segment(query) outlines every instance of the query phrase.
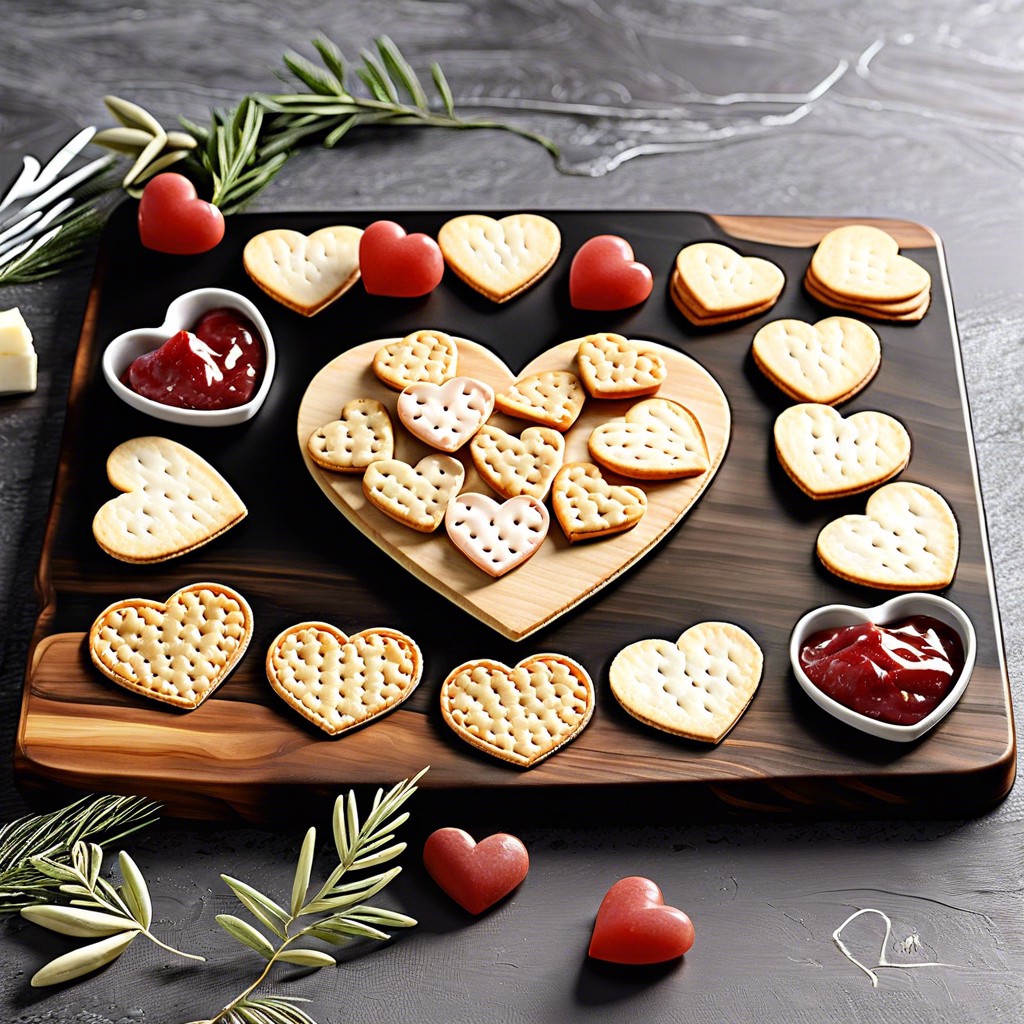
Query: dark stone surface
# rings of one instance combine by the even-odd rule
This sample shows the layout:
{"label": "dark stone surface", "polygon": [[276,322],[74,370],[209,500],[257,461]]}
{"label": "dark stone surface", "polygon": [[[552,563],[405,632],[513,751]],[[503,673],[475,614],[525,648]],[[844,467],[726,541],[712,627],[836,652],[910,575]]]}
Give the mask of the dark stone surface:
{"label": "dark stone surface", "polygon": [[[322,5],[308,2],[39,2],[29,5],[6,0],[0,54],[0,178],[9,179],[26,151],[43,157],[81,125],[110,123],[100,99],[108,91],[137,100],[168,124],[180,113],[198,119],[248,90],[272,89],[281,53],[324,30],[352,54],[379,32],[391,33],[418,68],[438,59],[467,114],[493,111],[561,141],[572,176],[560,172],[543,150],[508,134],[381,130],[354,135],[335,152],[303,152],[253,207],[262,210],[452,207],[692,208],[718,212],[908,217],[933,226],[944,240],[958,318],[1011,682],[1019,705],[1024,674],[1024,520],[1021,271],[1024,267],[1024,127],[1019,5],[951,0],[820,5],[791,0],[765,6],[593,0]],[[971,822],[760,824],[622,828],[613,805],[589,830],[559,828],[558,808],[540,808],[533,822],[505,820],[501,807],[466,803],[441,822],[413,818],[405,870],[385,901],[419,918],[420,926],[384,948],[358,945],[340,966],[311,976],[283,967],[267,989],[310,998],[315,1019],[393,1022],[564,1021],[979,1021],[1020,1019],[1024,962],[1024,807],[1019,786],[996,811]],[[201,968],[139,944],[98,977],[54,991],[29,989],[30,974],[68,945],[15,918],[2,923],[6,969],[0,982],[0,1019],[23,1022],[179,1022],[209,1016],[257,976],[259,959],[227,938],[213,920],[234,903],[218,876],[226,871],[286,898],[299,835],[248,830],[210,831],[168,825],[125,843],[152,883],[158,935],[210,958]],[[0,399],[0,740],[10,750],[35,603],[32,589],[73,355],[90,278],[87,267],[35,285],[2,289],[0,307],[20,306],[35,334],[42,371],[35,396]],[[684,962],[654,972],[611,971],[584,956],[596,908],[610,883],[625,874],[647,874],[696,921],[697,943]],[[417,863],[424,834],[447,823],[517,832],[531,849],[533,868],[523,888],[492,912],[472,921],[435,890]],[[884,910],[893,920],[888,960],[945,964],[913,971],[883,970],[877,988],[836,950],[831,934],[856,908]],[[876,959],[885,932],[878,920],[863,919],[844,934],[855,956]],[[5,754],[0,809],[6,819],[24,811]]]}

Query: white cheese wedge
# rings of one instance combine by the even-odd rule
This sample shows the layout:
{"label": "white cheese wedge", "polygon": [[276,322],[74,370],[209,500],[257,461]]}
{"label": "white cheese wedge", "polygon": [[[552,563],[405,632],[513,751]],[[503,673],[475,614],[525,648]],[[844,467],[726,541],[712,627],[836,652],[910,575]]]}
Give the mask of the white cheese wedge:
{"label": "white cheese wedge", "polygon": [[6,311],[0,311],[0,394],[34,392],[37,385],[37,356],[34,350],[31,333],[19,309],[14,308]]}

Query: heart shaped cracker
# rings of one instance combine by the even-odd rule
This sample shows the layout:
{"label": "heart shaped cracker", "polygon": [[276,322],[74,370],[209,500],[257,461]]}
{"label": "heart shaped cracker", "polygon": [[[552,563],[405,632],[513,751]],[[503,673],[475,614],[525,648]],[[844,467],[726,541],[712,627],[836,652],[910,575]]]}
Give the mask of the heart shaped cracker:
{"label": "heart shaped cracker", "polygon": [[176,442],[162,437],[141,437],[124,442],[116,447],[107,459],[106,469],[111,484],[124,493],[108,501],[97,511],[92,524],[94,537],[102,549],[119,560],[136,563],[148,563],[166,560],[192,551],[223,533],[246,516],[247,510],[238,495],[217,471],[195,452]]}
{"label": "heart shaped cracker", "polygon": [[631,478],[646,480],[662,480],[692,477],[705,473],[709,467],[707,445],[698,420],[685,406],[667,399],[657,398],[645,400],[631,407],[624,416],[599,425],[590,435],[588,446],[592,458],[606,468]]}
{"label": "heart shaped cracker", "polygon": [[254,236],[246,245],[243,254],[244,269],[256,284],[275,299],[287,307],[306,316],[314,315],[336,300],[359,280],[360,274],[358,253],[362,230],[351,226],[333,226],[320,229],[308,236],[290,229],[273,229]]}
{"label": "heart shaped cracker", "polygon": [[881,345],[877,335],[868,325],[849,317],[833,316],[811,324],[795,319],[781,319],[768,323],[757,332],[752,343],[752,356],[759,369],[788,396],[799,401],[832,405],[847,400],[864,388],[877,371],[881,360]]}
{"label": "heart shaped cracker", "polygon": [[907,466],[911,451],[911,439],[900,421],[881,412],[862,411],[845,418],[829,405],[804,403],[787,408],[776,420],[774,430],[775,447],[780,463],[796,484],[811,497],[817,499],[845,496],[867,490],[892,478]]}
{"label": "heart shaped cracker", "polygon": [[581,340],[577,358],[579,373],[587,392],[594,398],[630,398],[655,393],[666,378],[667,372],[664,361],[657,353],[644,348],[642,342],[631,341],[619,334],[593,334]]}
{"label": "heart shaped cracker", "polygon": [[677,287],[689,300],[694,311],[706,317],[717,317],[745,311],[761,310],[775,302],[781,292],[785,279],[781,270],[772,262],[756,257],[745,257],[728,246],[711,242],[701,242],[684,247],[677,256],[675,266]]}
{"label": "heart shaped cracker", "polygon": [[507,498],[525,494],[541,500],[546,497],[555,475],[563,463],[565,444],[562,434],[551,428],[536,426],[525,429],[518,437],[488,422],[475,434],[469,445],[474,464],[484,481],[499,494]]}
{"label": "heart shaped cracker", "polygon": [[575,738],[589,721],[594,709],[594,688],[590,676],[582,666],[563,654],[543,653],[523,659],[513,669],[500,662],[483,659],[466,662],[452,671],[441,686],[441,708],[444,719],[460,738],[480,750],[515,766],[529,769]]}
{"label": "heart shaped cracker", "polygon": [[811,259],[810,272],[821,287],[839,297],[865,303],[893,303],[923,295],[930,287],[930,275],[922,266],[899,254],[898,242],[884,230],[867,225],[845,225],[829,232],[822,238]]}
{"label": "heart shaped cracker", "polygon": [[411,434],[432,447],[448,452],[454,452],[473,436],[490,415],[494,405],[494,392],[490,385],[470,377],[452,377],[438,386],[426,381],[407,386],[398,398],[397,409],[399,418]]}
{"label": "heart shaped cracker", "polygon": [[555,515],[570,543],[609,536],[635,527],[647,511],[647,495],[639,487],[610,484],[602,475],[599,468],[589,463],[570,463],[563,466],[556,476],[552,488],[552,505]]}
{"label": "heart shaped cracker", "polygon": [[637,719],[655,728],[687,738],[718,744],[741,717],[759,685],[763,667],[763,657],[760,647],[750,635],[734,624],[722,622],[702,622],[687,629],[674,644],[662,639],[646,639],[628,646],[615,655],[609,671],[612,692],[626,710]]}
{"label": "heart shaped cracker", "polygon": [[445,515],[446,530],[453,544],[475,565],[493,577],[501,576],[520,565],[536,553],[547,534],[549,523],[547,509],[539,499],[524,494],[499,503],[485,495],[473,492],[462,492],[448,504]]}
{"label": "heart shaped cracker", "polygon": [[450,456],[433,454],[422,459],[414,466],[396,459],[374,461],[369,465],[362,479],[363,492],[370,503],[396,521],[419,532],[433,532],[442,522],[448,502],[461,490],[465,473],[462,463]]}
{"label": "heart shaped cracker", "polygon": [[320,622],[306,622],[289,627],[274,640],[267,654],[266,671],[269,682],[277,694],[298,713],[332,737],[362,725],[390,711],[407,698],[418,685],[422,671],[422,655],[416,643],[401,631],[383,628],[366,629],[350,637],[332,625]]}
{"label": "heart shaped cracker", "polygon": [[417,382],[427,382],[438,385],[454,376],[457,368],[458,351],[455,341],[448,335],[438,331],[420,330],[400,339],[385,344],[375,353],[372,364],[374,372],[383,383],[399,391]]}
{"label": "heart shaped cracker", "polygon": [[535,214],[519,213],[496,220],[485,215],[473,214],[460,216],[446,222],[439,231],[438,243],[450,267],[468,285],[495,302],[502,303],[521,293],[538,280],[553,264],[559,252],[561,240],[557,226],[547,218]]}
{"label": "heart shaped cracker", "polygon": [[91,661],[108,679],[133,692],[188,711],[196,708],[213,693],[242,658],[253,631],[253,615],[246,601],[235,591],[218,583],[196,583],[178,590],[164,604],[141,598],[112,603],[95,620],[88,635]]}
{"label": "heart shaped cracker", "polygon": [[523,376],[507,389],[497,394],[495,398],[495,407],[508,415],[524,419],[565,432],[572,426],[582,411],[586,395],[579,378],[569,370],[550,370]]}
{"label": "heart shaped cracker", "polygon": [[384,405],[375,399],[360,398],[347,403],[342,409],[340,418],[320,427],[310,435],[306,446],[310,457],[319,465],[331,471],[355,473],[363,472],[371,462],[394,457],[394,433],[390,417]]}
{"label": "heart shaped cracker", "polygon": [[[490,579],[466,559],[455,555],[450,542],[440,531],[427,538],[403,525],[408,509],[396,505],[394,521],[367,499],[362,483],[378,479],[383,494],[392,487],[396,497],[404,490],[398,481],[382,482],[378,461],[372,464],[363,480],[352,474],[332,473],[316,465],[304,447],[310,433],[337,415],[337,410],[354,397],[372,397],[390,405],[396,396],[368,370],[381,341],[370,341],[341,352],[314,376],[301,400],[296,433],[307,469],[329,500],[366,538],[427,586],[506,637],[518,640],[566,613],[658,547],[708,487],[725,456],[730,430],[729,406],[719,386],[703,367],[675,348],[644,342],[664,360],[669,374],[658,395],[689,407],[699,421],[707,441],[710,469],[697,477],[661,481],[647,494],[646,510],[640,520],[615,523],[622,532],[605,542],[591,544],[567,543],[560,530],[550,531],[548,539],[528,561],[506,575]],[[515,381],[556,373],[571,373],[579,343],[566,341],[543,353],[515,374],[489,348],[458,336],[460,373],[489,383],[497,393],[507,393]],[[607,402],[587,401],[574,424],[564,432],[565,461],[590,463],[587,441],[592,429],[608,420],[611,409]],[[396,423],[396,457],[416,481],[413,466],[431,450]],[[471,444],[460,449],[451,459],[466,469],[466,490],[486,491],[471,459]],[[527,425],[496,412],[488,423],[508,433],[522,431]],[[569,526],[574,542],[601,534]],[[638,487],[627,500],[630,506],[644,500]],[[420,528],[429,532],[437,522],[427,515]]]}
{"label": "heart shaped cracker", "polygon": [[935,590],[943,588],[952,581],[958,560],[958,528],[952,511],[939,493],[921,484],[902,481],[885,485],[870,496],[863,515],[847,515],[827,524],[818,535],[817,553],[825,567],[840,577],[863,585],[895,590]]}

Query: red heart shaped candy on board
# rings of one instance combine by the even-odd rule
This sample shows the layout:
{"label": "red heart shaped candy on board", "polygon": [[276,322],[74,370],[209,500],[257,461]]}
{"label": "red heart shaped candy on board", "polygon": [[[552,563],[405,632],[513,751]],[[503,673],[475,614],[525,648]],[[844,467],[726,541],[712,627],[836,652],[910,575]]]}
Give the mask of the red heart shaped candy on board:
{"label": "red heart shaped candy on board", "polygon": [[225,230],[224,218],[220,210],[207,201],[199,199],[194,186],[188,178],[176,173],[166,172],[155,176],[145,185],[139,205],[138,223],[141,242],[145,247],[164,253],[183,255],[203,253],[213,248],[222,240]]}
{"label": "red heart shaped candy on board", "polygon": [[570,299],[573,307],[588,310],[611,310],[627,308],[646,301],[653,288],[652,274],[647,266],[633,260],[634,254],[630,244],[620,237],[612,235],[600,235],[587,240],[574,255],[570,270]]}
{"label": "red heart shaped candy on board", "polygon": [[692,947],[694,940],[694,927],[688,916],[676,908],[664,905],[662,892],[654,882],[637,875],[618,880],[608,891],[599,908],[588,953],[593,958],[621,964],[654,964],[678,958]]}
{"label": "red heart shaped candy on board", "polygon": [[447,894],[473,915],[479,914],[516,888],[524,880],[529,868],[529,855],[523,843],[516,837],[499,832],[477,843],[465,831],[455,828],[443,828],[431,834],[424,845],[423,860],[428,873]]}
{"label": "red heart shaped candy on board", "polygon": [[360,238],[359,253],[360,272],[365,289],[369,294],[396,297],[417,297],[429,293],[440,283],[445,268],[441,250],[434,239],[422,233],[407,235],[404,229],[396,223],[384,220],[375,222],[367,227]]}

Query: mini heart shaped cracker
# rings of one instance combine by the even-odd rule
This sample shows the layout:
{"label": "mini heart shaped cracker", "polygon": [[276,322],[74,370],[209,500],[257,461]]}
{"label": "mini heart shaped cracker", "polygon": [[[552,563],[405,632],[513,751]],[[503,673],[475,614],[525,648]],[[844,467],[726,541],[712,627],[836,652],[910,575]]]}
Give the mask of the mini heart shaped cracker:
{"label": "mini heart shaped cracker", "polygon": [[612,692],[626,711],[649,726],[686,738],[716,744],[731,730],[746,709],[760,682],[763,666],[763,655],[756,641],[738,626],[723,622],[702,622],[687,629],[674,644],[662,639],[646,639],[628,646],[616,654],[609,671]]}
{"label": "mini heart shaped cracker", "polygon": [[662,480],[686,478],[703,474],[710,468],[707,445],[699,423],[690,410],[675,401],[657,398],[638,403],[630,408],[624,416],[599,425],[589,436],[588,447],[593,459],[609,470],[631,478],[646,480]]}
{"label": "mini heart shaped cracker", "polygon": [[463,491],[449,502],[445,515],[446,530],[453,544],[475,565],[493,577],[501,576],[520,565],[536,553],[548,533],[549,519],[547,509],[539,499],[525,495],[509,498],[500,504],[484,494]]}
{"label": "mini heart shaped cracker", "polygon": [[781,270],[772,262],[756,257],[746,257],[729,247],[718,243],[702,242],[684,247],[677,256],[675,266],[675,285],[693,312],[703,317],[717,318],[763,311],[776,301],[786,281]]}
{"label": "mini heart shaped cracker", "polygon": [[446,222],[439,231],[438,242],[447,263],[464,282],[494,302],[502,303],[521,293],[542,277],[554,262],[559,252],[561,240],[557,226],[547,218],[534,214],[520,213],[497,219],[477,214],[462,215]]}
{"label": "mini heart shaped cracker", "polygon": [[398,416],[410,433],[432,447],[448,452],[454,452],[470,439],[488,418],[494,406],[494,391],[487,383],[468,377],[454,377],[438,385],[425,381],[407,386],[398,398],[397,408]]}
{"label": "mini heart shaped cracker", "polygon": [[470,449],[474,464],[484,481],[499,494],[507,498],[523,495],[529,495],[539,500],[544,500],[563,461],[565,444],[562,434],[552,428],[536,426],[525,429],[518,437],[503,430],[495,424],[486,423],[470,441]]}
{"label": "mini heart shaped cracker", "polygon": [[391,518],[419,532],[433,532],[440,524],[444,517],[446,506],[462,487],[465,473],[462,463],[450,456],[433,454],[422,459],[414,466],[396,459],[373,461],[367,468],[362,480],[362,489],[368,501]]}
{"label": "mini heart shaped cracker", "polygon": [[930,287],[930,275],[922,266],[899,254],[899,245],[893,237],[881,229],[867,225],[845,225],[829,232],[821,239],[810,261],[810,271],[819,286],[836,296],[865,304],[893,303],[922,296]]}
{"label": "mini heart shaped cracker", "polygon": [[767,324],[758,331],[752,343],[752,356],[759,369],[788,396],[799,401],[833,405],[847,400],[864,388],[876,373],[881,361],[881,346],[878,336],[868,325],[849,317],[833,316],[811,324],[795,319],[780,319]]}
{"label": "mini heart shaped cracker", "polygon": [[543,653],[524,658],[513,669],[499,662],[484,659],[467,662],[453,670],[441,686],[441,709],[445,721],[461,739],[478,749],[512,765],[524,768],[532,767],[575,738],[590,720],[594,707],[594,690],[591,678],[581,665],[561,654]]}
{"label": "mini heart shaped cracker", "polygon": [[217,583],[196,583],[175,592],[164,604],[146,599],[132,599],[111,604],[95,620],[88,635],[91,661],[105,676],[127,690],[185,710],[194,710],[215,691],[242,658],[254,630],[252,612],[244,598],[232,589]]}
{"label": "mini heart shaped cracker", "polygon": [[635,527],[647,510],[647,496],[640,488],[610,484],[602,475],[599,468],[589,463],[570,463],[563,466],[556,476],[552,488],[552,506],[556,517],[570,543],[605,537]]}
{"label": "mini heart shaped cracker", "polygon": [[518,838],[504,833],[493,834],[477,843],[462,829],[448,827],[437,830],[428,837],[423,850],[423,865],[436,883],[454,900],[471,914],[478,915],[513,891],[525,878],[529,869],[528,850]]}
{"label": "mini heart shaped cracker", "polygon": [[424,382],[439,385],[456,375],[458,350],[454,339],[440,331],[420,330],[400,339],[385,344],[375,353],[372,366],[376,376],[389,387],[400,391],[415,383]]}
{"label": "mini heart shaped cracker", "polygon": [[864,515],[846,515],[826,525],[818,536],[817,553],[825,567],[840,577],[863,585],[895,590],[935,590],[944,588],[953,580],[958,559],[958,527],[952,511],[939,493],[921,484],[900,481],[883,486],[868,498]]}
{"label": "mini heart shaped cracker", "polygon": [[616,310],[638,305],[648,298],[653,288],[653,279],[650,269],[643,264],[635,261],[632,248],[625,239],[612,235],[601,235],[588,239],[579,249],[572,260],[569,283],[571,304],[577,309],[596,310]]}
{"label": "mini heart shaped cracker", "polygon": [[563,433],[571,427],[582,411],[586,396],[579,378],[569,370],[550,370],[524,376],[519,379],[506,390],[496,394],[495,407],[508,415],[555,428]]}
{"label": "mini heart shaped cracker", "polygon": [[654,351],[644,349],[642,342],[631,341],[618,334],[593,334],[581,340],[577,360],[580,376],[587,391],[592,397],[613,399],[638,397],[656,392],[666,379],[667,371],[664,360]]}
{"label": "mini heart shaped cracker", "polygon": [[142,437],[123,442],[108,457],[106,469],[110,483],[124,493],[105,503],[96,513],[92,526],[95,539],[102,549],[119,560],[137,563],[148,563],[166,560],[189,552],[220,535],[246,516],[247,510],[237,494],[212,466],[194,452],[179,443],[160,437]]}
{"label": "mini heart shaped cracker", "polygon": [[829,405],[805,403],[790,407],[777,417],[774,428],[775,449],[780,463],[794,482],[810,497],[817,499],[845,496],[867,490],[890,479],[907,466],[911,451],[911,439],[900,421],[881,412],[862,411],[845,418]]}
{"label": "mini heart shaped cracker", "polygon": [[392,459],[394,452],[394,433],[390,417],[385,406],[377,400],[364,398],[350,401],[342,408],[340,418],[319,428],[310,436],[306,446],[310,456],[318,465],[332,471],[352,473],[363,472],[372,461]]}
{"label": "mini heart shaped cracker", "polygon": [[409,696],[419,683],[422,671],[422,655],[416,643],[404,633],[386,628],[367,629],[350,636],[330,624],[319,622],[307,622],[288,627],[273,641],[266,658],[266,675],[274,690],[290,707],[329,735],[335,736],[365,724],[392,710]]}
{"label": "mini heart shaped cracker", "polygon": [[592,958],[619,964],[647,964],[662,963],[682,956],[692,947],[694,940],[694,927],[688,916],[677,908],[666,906],[660,888],[650,879],[636,876],[619,879],[608,891],[599,907],[588,952]]}
{"label": "mini heart shaped cracker", "polygon": [[350,226],[333,226],[320,229],[308,236],[296,231],[285,229],[273,229],[256,235],[247,243],[243,252],[243,264],[251,279],[270,296],[287,307],[305,316],[311,316],[319,312],[349,290],[360,278],[359,245],[363,230]]}

